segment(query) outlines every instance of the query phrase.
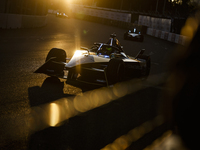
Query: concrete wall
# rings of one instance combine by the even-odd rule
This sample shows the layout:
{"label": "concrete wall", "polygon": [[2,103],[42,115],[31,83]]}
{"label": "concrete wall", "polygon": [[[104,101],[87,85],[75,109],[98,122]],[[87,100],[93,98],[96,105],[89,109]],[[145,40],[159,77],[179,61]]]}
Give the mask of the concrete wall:
{"label": "concrete wall", "polygon": [[0,28],[5,29],[23,28],[27,28],[42,27],[46,25],[47,23],[47,16],[38,16],[26,15],[14,14],[10,14],[0,13]]}
{"label": "concrete wall", "polygon": [[147,35],[149,35],[165,40],[175,43],[182,45],[185,45],[187,40],[189,39],[185,36],[169,32],[165,31],[158,30],[150,28],[147,28]]}

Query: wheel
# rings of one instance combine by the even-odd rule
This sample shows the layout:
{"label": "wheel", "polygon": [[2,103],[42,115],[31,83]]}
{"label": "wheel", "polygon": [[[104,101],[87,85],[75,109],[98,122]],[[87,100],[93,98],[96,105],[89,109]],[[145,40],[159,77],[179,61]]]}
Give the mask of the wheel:
{"label": "wheel", "polygon": [[146,67],[142,72],[142,76],[146,78],[149,76],[151,65],[151,60],[150,56],[144,55],[139,55],[138,57],[139,59],[143,59],[146,60]]}
{"label": "wheel", "polygon": [[106,75],[108,82],[109,85],[112,85],[118,82],[121,82],[123,80],[124,74],[124,69],[125,69],[123,60],[119,59],[111,59],[109,62],[109,63],[106,70]]}
{"label": "wheel", "polygon": [[55,61],[62,62],[66,62],[66,57],[67,57],[66,53],[63,49],[53,48],[49,51],[49,52],[46,58],[45,62],[49,60],[50,58],[55,57],[56,57],[55,60]]}
{"label": "wheel", "polygon": [[[55,57],[54,61],[59,62],[66,62],[66,53],[63,49],[53,48],[49,51],[49,52],[46,58],[45,62],[46,62],[53,57]],[[51,65],[49,67],[50,70],[54,70],[54,75],[56,74],[58,76],[64,76],[64,70],[63,72],[64,68],[64,65],[57,63],[51,63],[50,61]],[[51,74],[48,75],[52,76]]]}

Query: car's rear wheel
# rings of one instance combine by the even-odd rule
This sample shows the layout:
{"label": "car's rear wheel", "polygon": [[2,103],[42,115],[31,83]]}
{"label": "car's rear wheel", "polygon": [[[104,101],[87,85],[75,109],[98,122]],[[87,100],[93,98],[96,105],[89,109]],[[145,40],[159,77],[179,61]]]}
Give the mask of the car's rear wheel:
{"label": "car's rear wheel", "polygon": [[146,60],[146,67],[142,72],[142,76],[143,78],[147,78],[149,76],[150,72],[151,64],[151,60],[150,56],[146,55],[139,55],[138,57],[139,59],[143,59]]}
{"label": "car's rear wheel", "polygon": [[109,63],[106,70],[106,74],[107,80],[109,85],[112,85],[118,82],[121,82],[123,80],[124,74],[124,69],[125,69],[123,60],[119,59],[111,59],[109,62]]}
{"label": "car's rear wheel", "polygon": [[66,62],[66,57],[67,57],[66,53],[63,49],[53,48],[49,51],[49,52],[46,58],[45,62],[49,60],[50,58],[55,57],[55,59],[53,60],[60,62]]}

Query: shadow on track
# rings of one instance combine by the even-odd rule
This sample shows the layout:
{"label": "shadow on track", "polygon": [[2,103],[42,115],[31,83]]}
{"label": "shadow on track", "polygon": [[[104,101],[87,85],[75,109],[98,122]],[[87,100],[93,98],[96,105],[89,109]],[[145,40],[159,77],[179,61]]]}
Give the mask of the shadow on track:
{"label": "shadow on track", "polygon": [[74,96],[75,95],[65,94],[63,93],[64,83],[65,82],[61,82],[58,78],[54,77],[49,77],[47,78],[46,78],[41,87],[37,86],[29,88],[28,91],[30,103],[31,108],[32,107],[43,104],[51,102],[64,97]]}

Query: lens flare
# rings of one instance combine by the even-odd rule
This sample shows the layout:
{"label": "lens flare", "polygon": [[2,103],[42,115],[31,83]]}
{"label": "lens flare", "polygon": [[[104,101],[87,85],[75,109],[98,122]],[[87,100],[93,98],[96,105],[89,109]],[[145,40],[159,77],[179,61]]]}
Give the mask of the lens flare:
{"label": "lens flare", "polygon": [[88,31],[84,30],[83,29],[83,33],[86,34],[87,34]]}
{"label": "lens flare", "polygon": [[76,57],[78,57],[82,55],[84,53],[80,50],[76,50],[73,56]]}
{"label": "lens flare", "polygon": [[51,103],[50,106],[50,115],[49,113],[50,120],[49,125],[52,126],[56,126],[57,123],[58,125],[59,121],[59,116],[60,114],[58,105],[55,103]]}
{"label": "lens flare", "polygon": [[181,35],[186,36],[188,40],[188,43],[194,36],[194,35],[196,32],[198,28],[200,20],[198,17],[199,17],[199,12],[198,14],[197,12],[196,17],[189,17],[186,21],[185,25],[184,26],[181,30]]}
{"label": "lens flare", "polygon": [[80,34],[79,30],[76,30],[75,33],[75,41],[76,49],[79,49],[80,47]]}
{"label": "lens flare", "polygon": [[[156,116],[153,120],[148,121],[137,127],[129,131],[127,134],[123,135],[115,140],[114,142],[109,144],[100,150],[115,150],[113,149],[119,150],[117,149],[121,150],[124,150],[128,148],[131,144],[132,142],[136,142],[138,140],[146,134],[153,130],[154,129],[159,126],[163,123],[164,123],[164,121],[163,117],[159,115],[160,116]],[[155,120],[158,121],[160,122],[155,124]]]}

